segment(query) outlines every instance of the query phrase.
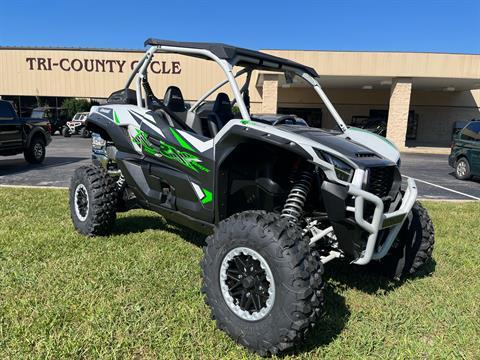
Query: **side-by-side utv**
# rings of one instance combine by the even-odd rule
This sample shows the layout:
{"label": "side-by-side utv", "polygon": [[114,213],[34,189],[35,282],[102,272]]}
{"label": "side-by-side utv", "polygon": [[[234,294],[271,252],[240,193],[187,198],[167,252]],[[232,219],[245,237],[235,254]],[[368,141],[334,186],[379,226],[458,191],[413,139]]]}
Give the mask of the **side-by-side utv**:
{"label": "side-by-side utv", "polygon": [[[222,44],[179,42],[150,39],[145,42],[148,49],[134,70],[123,89],[112,94],[105,105],[92,107],[86,122],[87,129],[93,133],[92,146],[93,165],[76,169],[70,188],[70,209],[75,229],[87,236],[108,235],[114,226],[117,211],[140,207],[156,211],[167,219],[208,235],[201,264],[203,277],[202,291],[219,327],[244,346],[263,355],[282,352],[299,343],[313,326],[319,322],[324,302],[323,266],[331,260],[343,258],[357,265],[366,265],[396,279],[413,274],[431,258],[434,242],[433,225],[425,209],[417,201],[417,188],[412,178],[402,186],[399,151],[386,139],[367,131],[346,126],[320,86],[317,72],[310,67],[285,59],[259,52]],[[293,115],[255,115],[250,112],[249,87],[254,71],[272,71],[283,75],[287,83],[302,82],[316,92],[337,123],[336,130],[309,127],[306,121]],[[187,107],[179,87],[169,86],[163,98],[158,98],[149,85],[147,70],[156,53],[174,53],[216,62],[226,78]]]}

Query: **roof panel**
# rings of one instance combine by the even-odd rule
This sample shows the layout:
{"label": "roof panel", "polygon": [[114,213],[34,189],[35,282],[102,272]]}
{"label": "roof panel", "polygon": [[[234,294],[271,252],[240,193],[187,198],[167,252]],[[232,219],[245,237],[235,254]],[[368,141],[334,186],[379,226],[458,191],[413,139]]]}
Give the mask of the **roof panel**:
{"label": "roof panel", "polygon": [[[145,46],[164,46],[195,49],[203,49],[208,50],[221,59],[224,59],[230,62],[234,61],[236,57],[242,57],[234,65],[246,66],[251,65],[256,69],[277,71],[286,66],[296,68],[306,72],[316,78],[318,75],[314,69],[312,68],[290,60],[257,51],[220,43],[192,42],[178,42],[174,41],[149,38],[145,42]],[[200,54],[196,57],[202,57]]]}

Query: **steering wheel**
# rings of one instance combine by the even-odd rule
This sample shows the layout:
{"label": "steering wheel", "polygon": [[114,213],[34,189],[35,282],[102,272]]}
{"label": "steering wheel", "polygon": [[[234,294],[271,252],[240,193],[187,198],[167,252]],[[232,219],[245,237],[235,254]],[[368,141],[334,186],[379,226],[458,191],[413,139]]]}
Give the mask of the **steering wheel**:
{"label": "steering wheel", "polygon": [[273,122],[272,126],[274,126],[285,123],[287,119],[288,120],[292,120],[294,125],[296,125],[297,121],[296,120],[295,115],[284,115],[282,116]]}

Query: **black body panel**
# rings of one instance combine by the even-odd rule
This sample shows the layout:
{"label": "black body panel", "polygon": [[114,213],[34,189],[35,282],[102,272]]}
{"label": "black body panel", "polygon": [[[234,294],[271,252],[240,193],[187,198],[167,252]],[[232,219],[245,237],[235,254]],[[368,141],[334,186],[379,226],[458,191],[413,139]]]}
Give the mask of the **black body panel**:
{"label": "black body panel", "polygon": [[326,181],[324,181],[321,188],[322,197],[327,211],[328,217],[332,225],[339,244],[340,249],[352,258],[358,258],[362,249],[364,249],[364,241],[362,241],[365,233],[356,223],[352,217],[348,217],[346,212],[347,202],[349,197],[346,187]]}
{"label": "black body panel", "polygon": [[[112,140],[115,144],[116,148],[120,151],[131,153],[136,153],[131,143],[128,135],[125,129],[117,125],[112,121],[108,119],[108,114],[102,115],[95,113],[91,113],[85,122],[87,130],[98,133],[106,140]],[[113,114],[109,114],[113,118]]]}
{"label": "black body panel", "polygon": [[391,161],[384,158],[373,150],[348,138],[342,137],[340,132],[327,131],[315,128],[295,125],[280,125],[280,129],[306,137],[338,152],[349,159],[363,169],[372,167],[383,166],[392,166],[396,165]]}
{"label": "black body panel", "polygon": [[[271,182],[273,168],[270,167],[277,161],[282,162],[279,156],[289,154],[308,161],[314,159],[299,146],[286,139],[253,128],[238,125],[231,128],[227,136],[223,137],[215,146],[215,192],[216,196],[215,205],[215,222],[219,222],[233,212],[232,204],[227,202],[228,195],[233,195],[231,201],[240,202],[243,209],[254,208],[258,201],[269,200],[262,202],[262,208],[270,212],[278,205],[276,199],[283,199],[288,190],[286,184],[281,185]],[[232,159],[238,166],[244,161],[246,171],[255,170],[253,175],[232,174],[230,170]],[[246,159],[244,154],[236,157],[234,152],[242,146],[259,148],[259,151]],[[242,180],[235,180],[237,184],[233,183],[231,177],[237,175],[241,178],[246,176],[248,180],[243,182],[242,186],[237,182]],[[234,193],[236,186],[243,189],[235,197]],[[255,198],[255,200],[249,205],[250,198]]]}

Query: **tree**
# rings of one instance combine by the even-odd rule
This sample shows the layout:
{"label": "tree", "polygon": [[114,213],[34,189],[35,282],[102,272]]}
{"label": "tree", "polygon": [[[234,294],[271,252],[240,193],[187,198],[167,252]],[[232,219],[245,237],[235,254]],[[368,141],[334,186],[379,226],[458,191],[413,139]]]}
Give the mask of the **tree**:
{"label": "tree", "polygon": [[66,109],[67,113],[67,115],[70,119],[73,118],[76,113],[81,112],[87,112],[91,109],[90,108],[92,105],[88,100],[84,99],[69,98],[64,101],[62,105],[62,108]]}

